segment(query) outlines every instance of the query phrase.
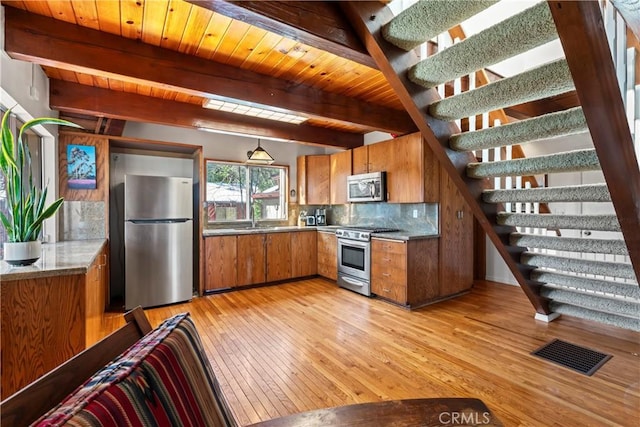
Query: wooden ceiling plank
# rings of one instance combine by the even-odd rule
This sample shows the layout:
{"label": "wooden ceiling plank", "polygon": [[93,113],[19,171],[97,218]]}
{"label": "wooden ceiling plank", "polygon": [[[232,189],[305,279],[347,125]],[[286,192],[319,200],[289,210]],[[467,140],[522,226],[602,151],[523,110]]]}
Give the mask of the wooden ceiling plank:
{"label": "wooden ceiling plank", "polygon": [[131,39],[142,40],[142,20],[144,17],[144,3],[140,1],[135,1],[129,0],[120,2],[120,36]]}
{"label": "wooden ceiling plank", "polygon": [[249,27],[242,40],[235,48],[230,55],[225,64],[235,67],[239,67],[248,60],[247,59],[259,45],[264,38],[267,32],[255,27]]}
{"label": "wooden ceiling plank", "polygon": [[181,1],[171,0],[167,11],[165,25],[160,45],[163,48],[178,51],[183,39],[185,29],[193,6],[185,2]]}
{"label": "wooden ceiling plank", "polygon": [[223,37],[232,21],[232,19],[213,12],[212,18],[203,36],[200,41],[199,46],[196,52],[197,56],[208,59],[212,58],[221,42]]}
{"label": "wooden ceiling plank", "polygon": [[[121,36],[121,25],[119,1],[113,0],[103,1],[105,0],[96,0],[96,8],[98,17],[99,27],[100,30],[115,35]],[[118,7],[113,7],[115,3]]]}
{"label": "wooden ceiling plank", "polygon": [[306,125],[296,125],[217,111],[203,109],[196,105],[180,103],[133,94],[90,87],[57,80],[51,81],[50,107],[59,111],[108,117],[123,120],[130,120],[185,127],[208,127],[229,132],[235,132],[259,136],[280,138],[305,143],[346,148],[352,148],[363,145],[364,139],[363,135],[343,132],[338,132]]}
{"label": "wooden ceiling plank", "polygon": [[219,0],[195,1],[187,0],[194,4],[235,19],[243,21],[249,24],[334,54],[373,68],[377,67],[352,29],[348,22],[332,2],[270,1],[244,1],[236,2]]}
{"label": "wooden ceiling plank", "polygon": [[194,55],[198,52],[203,35],[206,34],[206,30],[209,26],[214,14],[212,12],[202,8],[196,7],[192,7],[179,45],[177,50],[185,54]]}
{"label": "wooden ceiling plank", "polygon": [[[263,37],[251,52],[239,66],[243,68],[258,72],[261,69],[264,62],[270,53],[275,50],[280,42],[283,38],[281,36],[265,31]],[[269,73],[261,72],[265,75]]]}
{"label": "wooden ceiling plank", "polygon": [[162,40],[165,25],[166,15],[169,8],[169,0],[154,0],[153,5],[145,4],[143,11],[142,34],[142,42],[149,44],[159,46]]}
{"label": "wooden ceiling plank", "polygon": [[250,26],[240,21],[232,20],[228,28],[211,59],[216,62],[225,64],[241,41],[242,41],[250,27]]}
{"label": "wooden ceiling plank", "polygon": [[406,113],[355,99],[251,72],[204,60],[120,37],[38,16],[8,6],[5,11],[5,49],[13,58],[82,72],[90,71],[101,79],[110,77],[166,89],[170,88],[193,95],[206,97],[214,94],[253,102],[363,126],[367,128],[403,134],[414,131],[415,127]]}
{"label": "wooden ceiling plank", "polygon": [[91,1],[83,0],[72,0],[72,6],[75,12],[77,23],[82,26],[98,30],[100,29],[99,21],[96,6],[95,0]]}
{"label": "wooden ceiling plank", "polygon": [[274,71],[278,68],[280,64],[286,57],[286,52],[288,52],[297,45],[296,41],[281,37],[278,42],[269,53],[268,51],[266,55],[258,67],[254,64],[248,65],[247,69],[267,75],[272,75]]}
{"label": "wooden ceiling plank", "polygon": [[69,0],[52,0],[47,2],[52,16],[59,20],[73,24],[78,24],[76,19],[74,10],[72,5]]}

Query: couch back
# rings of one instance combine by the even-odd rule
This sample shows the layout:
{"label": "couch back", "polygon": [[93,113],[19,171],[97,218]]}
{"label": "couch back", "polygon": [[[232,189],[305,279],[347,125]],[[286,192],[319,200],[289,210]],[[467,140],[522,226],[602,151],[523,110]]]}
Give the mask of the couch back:
{"label": "couch back", "polygon": [[224,399],[195,327],[188,313],[182,313],[166,320],[157,328],[145,336],[93,376],[62,402],[33,424],[39,426],[166,425],[195,426],[236,426]]}

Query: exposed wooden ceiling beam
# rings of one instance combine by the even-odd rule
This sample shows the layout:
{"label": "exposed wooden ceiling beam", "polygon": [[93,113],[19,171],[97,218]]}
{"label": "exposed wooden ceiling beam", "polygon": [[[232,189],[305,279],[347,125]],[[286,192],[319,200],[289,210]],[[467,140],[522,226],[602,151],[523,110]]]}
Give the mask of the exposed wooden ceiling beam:
{"label": "exposed wooden ceiling beam", "polygon": [[197,105],[149,97],[142,95],[114,91],[58,80],[50,80],[50,107],[65,112],[101,116],[124,120],[138,121],[175,126],[216,129],[220,131],[283,139],[304,143],[345,148],[353,148],[364,145],[364,135],[331,130],[303,124],[297,125],[201,108]]}
{"label": "exposed wooden ceiling beam", "polygon": [[351,26],[334,2],[326,1],[264,1],[187,0],[188,2],[226,16],[252,25],[285,37],[370,67],[377,69],[376,64],[353,31]]}
{"label": "exposed wooden ceiling beam", "polygon": [[378,130],[401,134],[413,132],[417,129],[405,112],[375,105],[349,97],[218,63],[109,34],[30,13],[10,7],[5,7],[5,50],[13,58],[77,72],[82,72],[108,78],[165,89],[170,89],[196,96],[207,97],[214,94],[280,108],[309,115],[361,126],[368,130]]}

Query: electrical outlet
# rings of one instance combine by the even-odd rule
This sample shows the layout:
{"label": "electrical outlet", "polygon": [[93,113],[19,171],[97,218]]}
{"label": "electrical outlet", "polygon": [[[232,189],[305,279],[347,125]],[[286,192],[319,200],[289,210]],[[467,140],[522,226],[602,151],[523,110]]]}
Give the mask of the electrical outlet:
{"label": "electrical outlet", "polygon": [[413,218],[418,218],[418,211],[417,209],[413,209]]}

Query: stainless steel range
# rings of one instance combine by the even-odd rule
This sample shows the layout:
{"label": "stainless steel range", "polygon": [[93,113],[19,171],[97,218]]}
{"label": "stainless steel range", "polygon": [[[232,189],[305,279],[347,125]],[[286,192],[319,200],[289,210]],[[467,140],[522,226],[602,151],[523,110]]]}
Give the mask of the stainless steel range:
{"label": "stainless steel range", "polygon": [[347,227],[336,230],[337,244],[338,285],[345,288],[367,296],[371,295],[370,281],[371,275],[371,256],[370,251],[371,241],[371,235],[376,233],[391,232],[398,231],[398,229],[354,226],[352,227]]}

